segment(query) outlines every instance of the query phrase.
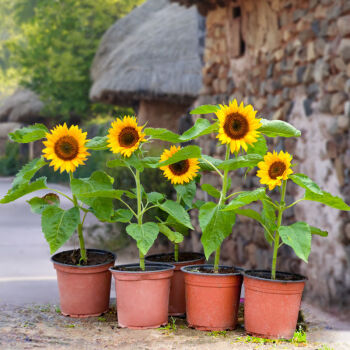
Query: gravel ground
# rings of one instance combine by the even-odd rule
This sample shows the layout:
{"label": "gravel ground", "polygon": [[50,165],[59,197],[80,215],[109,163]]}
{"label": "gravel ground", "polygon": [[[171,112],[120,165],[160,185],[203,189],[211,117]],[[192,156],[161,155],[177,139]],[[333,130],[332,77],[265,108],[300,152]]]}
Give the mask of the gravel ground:
{"label": "gravel ground", "polygon": [[[170,320],[170,325],[175,324],[167,328],[148,330],[139,330],[119,329],[117,323],[115,309],[111,308],[110,312],[102,316],[85,319],[74,319],[62,316],[56,306],[50,305],[16,306],[1,305],[0,310],[0,349],[81,349],[113,349],[148,350],[179,350],[243,349],[297,349],[301,347],[305,349],[336,350],[350,349],[350,342],[349,331],[337,337],[337,331],[332,330],[323,322],[318,321],[311,308],[303,307],[308,330],[306,343],[300,342],[270,341],[265,344],[263,340],[255,339],[245,335],[243,327],[242,309],[240,310],[239,327],[235,331],[213,333],[197,331],[186,326],[185,320],[178,318]],[[347,335],[349,343],[345,340]]]}

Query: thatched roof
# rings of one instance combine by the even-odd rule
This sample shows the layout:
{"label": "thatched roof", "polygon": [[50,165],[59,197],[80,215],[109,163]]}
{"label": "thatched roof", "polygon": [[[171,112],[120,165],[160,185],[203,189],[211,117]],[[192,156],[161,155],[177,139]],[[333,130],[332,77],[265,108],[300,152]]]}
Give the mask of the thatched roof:
{"label": "thatched roof", "polygon": [[104,34],[93,63],[91,72],[93,83],[90,93],[90,98],[94,101],[124,105],[130,105],[141,100],[158,100],[173,101],[179,103],[190,103],[198,96],[202,83],[201,71],[202,67],[201,57],[204,44],[204,37],[205,23],[203,17],[198,14],[196,8],[187,9],[168,0],[149,0],[125,17],[119,20]]}
{"label": "thatched roof", "polygon": [[171,2],[175,2],[185,6],[187,7],[191,7],[192,5],[196,5],[200,13],[205,16],[208,12],[209,11],[213,10],[217,7],[224,7],[226,6],[231,2],[235,0],[170,0]]}
{"label": "thatched roof", "polygon": [[6,121],[11,122],[31,122],[40,116],[41,111],[44,106],[37,95],[33,92],[29,90],[23,89],[18,89],[13,95],[7,98],[1,103],[0,108],[0,122]]}

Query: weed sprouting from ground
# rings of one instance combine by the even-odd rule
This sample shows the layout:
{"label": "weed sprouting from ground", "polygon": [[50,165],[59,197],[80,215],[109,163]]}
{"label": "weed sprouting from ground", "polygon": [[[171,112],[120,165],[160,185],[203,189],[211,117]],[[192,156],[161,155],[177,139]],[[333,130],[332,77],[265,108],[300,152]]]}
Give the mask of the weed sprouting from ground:
{"label": "weed sprouting from ground", "polygon": [[161,327],[157,328],[162,331],[166,331],[168,334],[171,333],[175,332],[177,329],[176,323],[176,319],[172,317],[170,317],[170,320],[166,326]]}
{"label": "weed sprouting from ground", "polygon": [[209,337],[210,336],[217,337],[223,336],[221,337],[226,337],[227,335],[227,331],[210,331],[212,332],[208,332]]}

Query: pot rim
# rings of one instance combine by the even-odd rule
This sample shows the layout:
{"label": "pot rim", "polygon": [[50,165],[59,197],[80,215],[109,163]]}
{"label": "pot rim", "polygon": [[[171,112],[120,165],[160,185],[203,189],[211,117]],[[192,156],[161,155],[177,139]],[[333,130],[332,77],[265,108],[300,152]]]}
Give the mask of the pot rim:
{"label": "pot rim", "polygon": [[55,264],[63,266],[68,266],[77,268],[82,269],[95,267],[99,267],[105,265],[107,265],[111,263],[114,263],[117,257],[118,256],[114,253],[110,251],[100,249],[96,249],[90,248],[92,249],[86,249],[86,251],[101,253],[108,253],[113,255],[113,259],[111,259],[108,261],[107,262],[95,265],[77,265],[62,263],[54,260],[55,257],[60,254],[64,252],[69,252],[74,251],[79,249],[73,249],[61,251],[56,253],[52,256],[50,258],[51,261]]}
{"label": "pot rim", "polygon": [[139,266],[139,263],[135,263],[118,265],[109,268],[110,273],[111,272],[115,272],[123,274],[150,274],[173,270],[176,268],[174,265],[163,263],[155,263],[145,262],[145,267],[149,266],[153,266],[164,267],[160,269],[152,271],[124,271],[115,269],[115,267],[132,267]]}
{"label": "pot rim", "polygon": [[216,274],[212,273],[198,272],[186,270],[189,269],[204,267],[212,267],[215,265],[211,264],[203,264],[201,265],[193,265],[185,266],[181,267],[181,271],[185,273],[197,275],[201,275],[217,277],[234,276],[241,275],[244,273],[244,269],[239,267],[224,265],[219,265],[219,267],[226,267],[230,268],[233,267],[238,271],[234,273],[224,273]]}
{"label": "pot rim", "polygon": [[[195,259],[175,262],[169,262],[168,264],[175,264],[188,263],[198,261],[203,259],[204,258],[205,260],[205,256],[203,253],[195,252],[191,252],[185,251],[187,252],[179,252],[179,256],[182,253],[186,253],[197,254],[199,258]],[[149,261],[148,258],[149,258],[157,256],[163,256],[174,255],[173,251],[169,253],[152,254],[150,255],[145,257],[145,261]],[[151,260],[150,262],[152,263]],[[163,262],[158,262],[161,263]],[[168,263],[164,263],[166,264]]]}
{"label": "pot rim", "polygon": [[260,272],[271,273],[271,270],[266,270],[260,269],[256,270],[253,269],[249,270],[245,270],[243,273],[244,277],[260,280],[267,281],[265,282],[280,283],[302,283],[308,280],[309,279],[305,276],[299,274],[287,272],[279,271],[275,272],[281,274],[285,275],[294,276],[300,277],[300,280],[286,280],[276,279],[274,280],[265,278],[252,275],[249,275],[249,273],[254,272]]}

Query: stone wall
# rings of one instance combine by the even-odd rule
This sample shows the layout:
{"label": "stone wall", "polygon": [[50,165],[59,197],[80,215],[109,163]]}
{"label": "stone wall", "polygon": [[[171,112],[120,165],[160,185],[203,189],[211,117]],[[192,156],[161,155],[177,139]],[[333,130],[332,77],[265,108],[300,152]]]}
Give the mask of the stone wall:
{"label": "stone wall", "polygon": [[[295,171],[305,173],[331,193],[341,196],[350,204],[350,138],[349,131],[350,109],[350,0],[242,0],[238,0],[225,7],[218,7],[207,14],[207,33],[204,57],[203,78],[204,86],[196,105],[208,103],[222,103],[234,98],[252,104],[262,117],[288,121],[303,131],[301,139],[282,139],[269,141],[271,147],[279,149],[283,148],[294,155]],[[298,207],[285,213],[285,224],[298,220],[304,220],[329,231],[329,238],[313,237],[313,248],[308,265],[300,261],[288,247],[282,246],[280,255],[278,269],[305,273],[309,279],[306,289],[306,297],[325,307],[350,306],[350,215],[312,202],[305,202]],[[222,250],[222,260],[244,267],[270,268],[272,251],[266,242],[261,228],[248,219],[239,218],[230,237],[226,241]],[[234,190],[248,189],[259,184],[254,171],[244,180],[241,172],[237,172],[232,181]],[[222,158],[224,150],[222,146],[218,147],[215,137],[211,136],[200,141],[205,153]],[[289,184],[287,201],[301,197],[301,191],[293,184]],[[194,235],[186,244],[188,248],[199,249],[199,235]],[[202,180],[219,186],[221,181],[213,174],[208,174]]]}

